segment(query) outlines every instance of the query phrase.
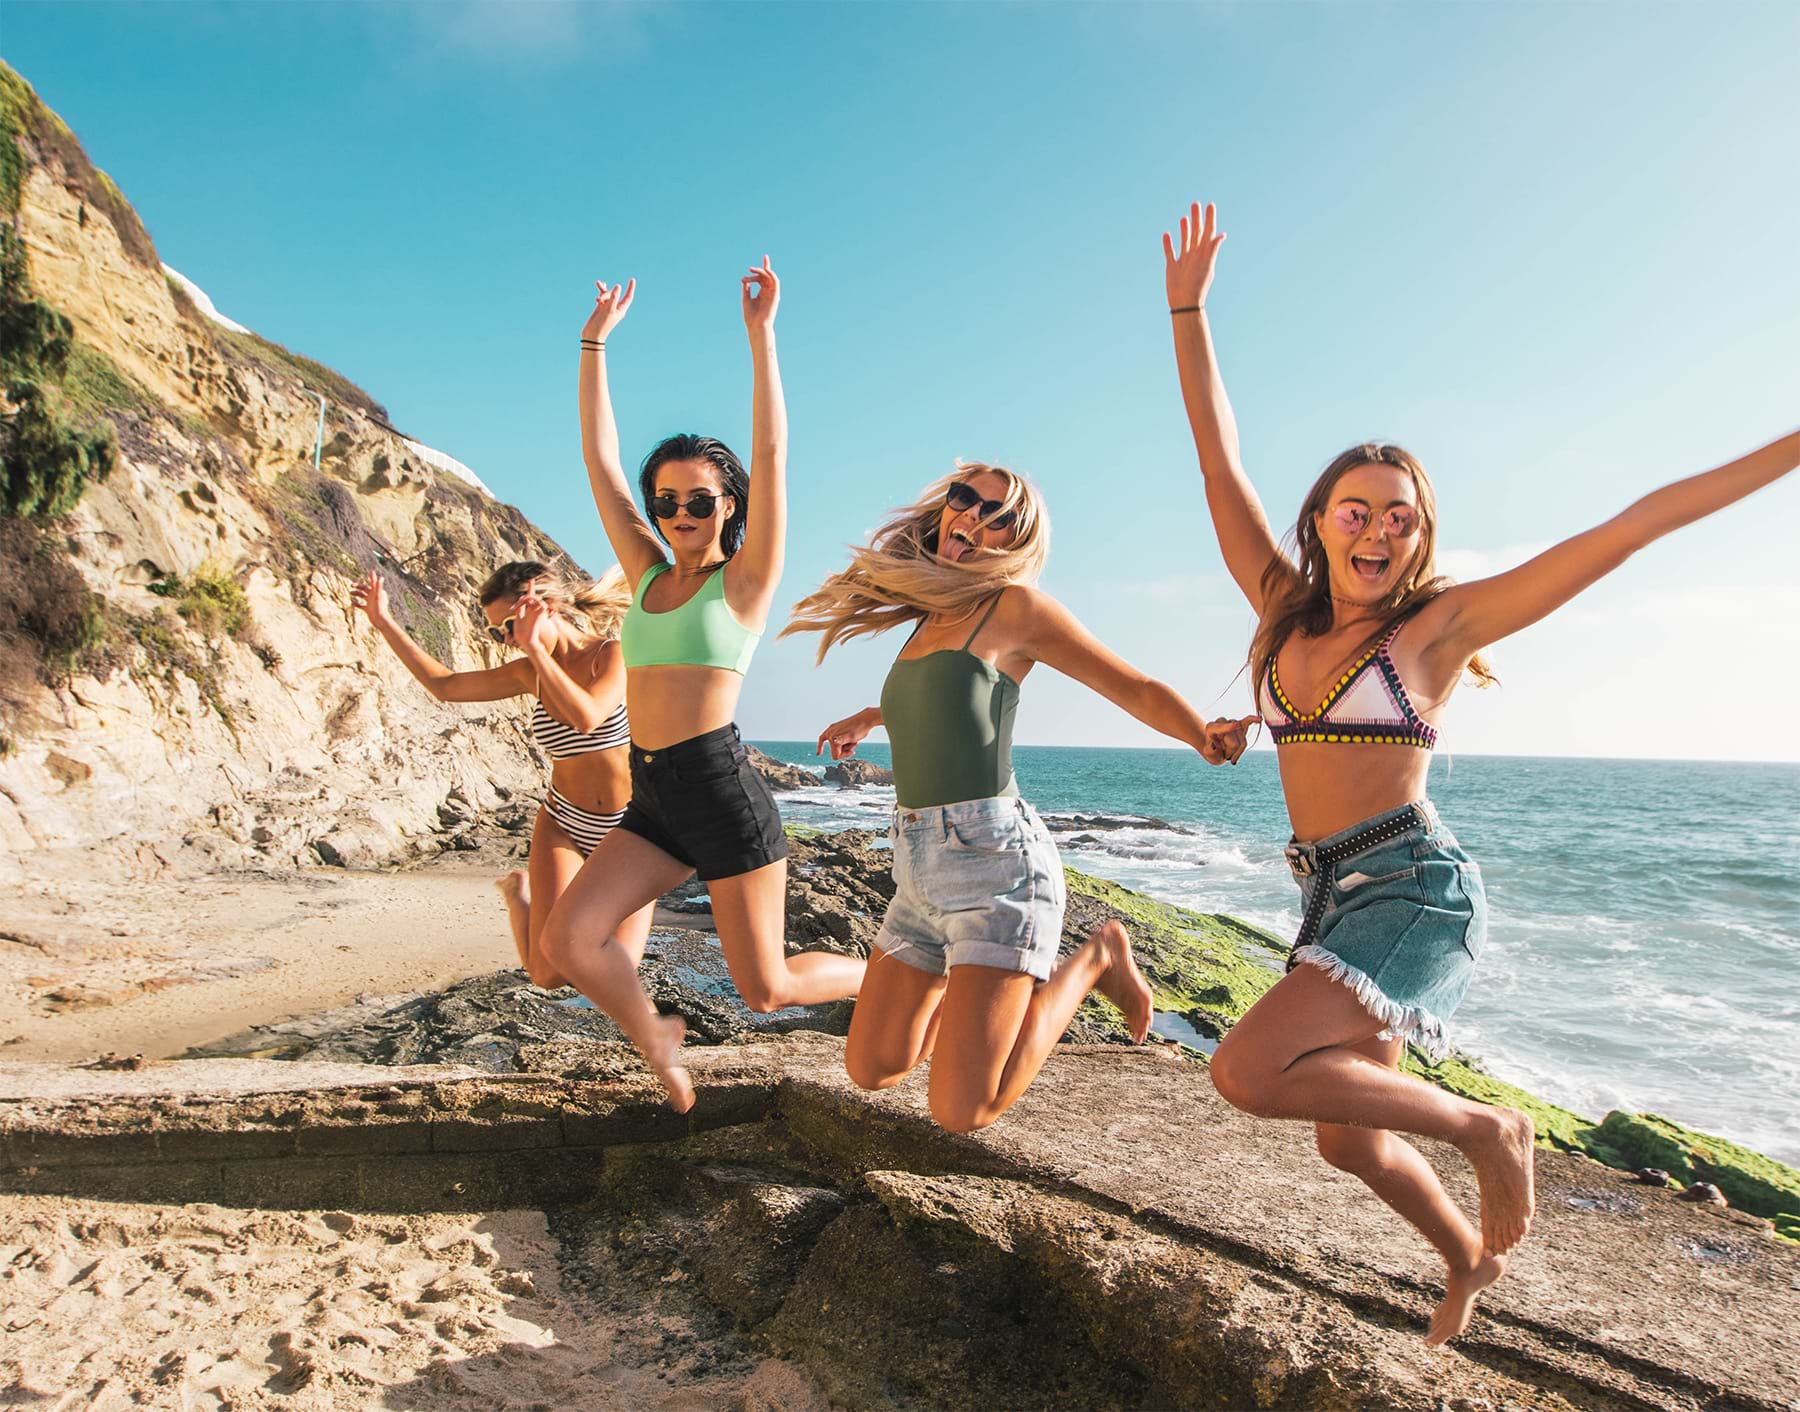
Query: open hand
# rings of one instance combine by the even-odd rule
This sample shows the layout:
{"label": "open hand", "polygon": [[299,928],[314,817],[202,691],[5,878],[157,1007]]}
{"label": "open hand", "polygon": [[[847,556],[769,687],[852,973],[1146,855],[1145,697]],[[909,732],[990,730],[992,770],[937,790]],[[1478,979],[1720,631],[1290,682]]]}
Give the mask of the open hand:
{"label": "open hand", "polygon": [[771,267],[769,257],[765,255],[762,265],[749,267],[748,273],[740,279],[743,314],[746,326],[751,332],[772,329],[780,292],[779,281]]}
{"label": "open hand", "polygon": [[513,644],[527,654],[548,650],[552,637],[551,621],[554,616],[554,609],[533,591],[520,596],[514,603],[512,637]]}
{"label": "open hand", "polygon": [[582,329],[582,338],[604,341],[610,331],[618,326],[627,313],[635,294],[635,278],[622,285],[609,286],[603,281],[596,281],[597,296],[595,306]]}
{"label": "open hand", "polygon": [[1260,723],[1260,717],[1252,715],[1239,719],[1220,718],[1207,723],[1204,742],[1200,749],[1203,758],[1212,765],[1235,764],[1247,748],[1250,728]]}
{"label": "open hand", "polygon": [[351,605],[366,614],[372,624],[377,625],[389,620],[388,607],[384,581],[378,572],[371,571],[351,587]]}
{"label": "open hand", "polygon": [[815,754],[822,754],[829,743],[832,760],[840,760],[853,755],[857,746],[870,732],[877,722],[875,715],[867,709],[829,726],[819,736]]}
{"label": "open hand", "polygon": [[1166,262],[1165,277],[1168,306],[1171,310],[1203,306],[1214,275],[1217,254],[1226,237],[1217,231],[1216,208],[1209,202],[1203,209],[1197,201],[1180,220],[1178,245],[1166,231],[1162,238]]}

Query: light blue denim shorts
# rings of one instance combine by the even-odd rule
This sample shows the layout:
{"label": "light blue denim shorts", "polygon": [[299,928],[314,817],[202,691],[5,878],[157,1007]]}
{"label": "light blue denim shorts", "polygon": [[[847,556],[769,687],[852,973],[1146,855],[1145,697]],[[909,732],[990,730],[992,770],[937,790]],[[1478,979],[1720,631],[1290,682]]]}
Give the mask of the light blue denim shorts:
{"label": "light blue denim shorts", "polygon": [[873,946],[916,969],[942,975],[953,965],[978,965],[1025,973],[1040,981],[1048,978],[1057,956],[1066,902],[1065,882],[1059,855],[1049,831],[1034,810],[1018,797],[995,797],[921,809],[896,809],[891,833],[895,892]]}
{"label": "light blue denim shorts", "polygon": [[[1385,1025],[1382,1038],[1405,1037],[1437,1062],[1449,1053],[1448,1022],[1467,990],[1486,935],[1487,905],[1479,867],[1460,847],[1427,800],[1373,817],[1314,844],[1290,846],[1289,860],[1311,914],[1318,888],[1329,887],[1311,937],[1303,934],[1290,962],[1314,965],[1350,987],[1367,1010]],[[1393,835],[1305,874],[1306,859],[1373,828]],[[1395,832],[1407,810],[1416,810],[1421,821]]]}

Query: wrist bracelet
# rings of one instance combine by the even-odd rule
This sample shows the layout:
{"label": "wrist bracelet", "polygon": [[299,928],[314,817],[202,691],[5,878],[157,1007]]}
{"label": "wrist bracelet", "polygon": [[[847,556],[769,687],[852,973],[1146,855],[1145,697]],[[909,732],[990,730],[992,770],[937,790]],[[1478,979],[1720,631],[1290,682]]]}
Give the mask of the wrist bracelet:
{"label": "wrist bracelet", "polygon": [[1194,312],[1200,312],[1204,306],[1197,304],[1192,306],[1185,306],[1170,308],[1169,313],[1172,315]]}
{"label": "wrist bracelet", "polygon": [[603,351],[606,345],[604,341],[597,341],[582,339],[581,346],[583,350],[594,351]]}

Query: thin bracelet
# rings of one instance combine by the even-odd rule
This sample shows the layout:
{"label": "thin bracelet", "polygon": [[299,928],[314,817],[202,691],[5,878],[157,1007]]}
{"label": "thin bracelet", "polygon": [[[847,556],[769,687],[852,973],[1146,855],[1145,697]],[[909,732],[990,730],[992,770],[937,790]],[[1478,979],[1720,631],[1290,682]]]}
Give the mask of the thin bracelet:
{"label": "thin bracelet", "polygon": [[584,351],[603,351],[606,345],[603,341],[590,341],[585,339],[581,341],[581,346]]}
{"label": "thin bracelet", "polygon": [[1204,306],[1197,304],[1192,306],[1173,307],[1168,312],[1173,315],[1191,312],[1200,312]]}

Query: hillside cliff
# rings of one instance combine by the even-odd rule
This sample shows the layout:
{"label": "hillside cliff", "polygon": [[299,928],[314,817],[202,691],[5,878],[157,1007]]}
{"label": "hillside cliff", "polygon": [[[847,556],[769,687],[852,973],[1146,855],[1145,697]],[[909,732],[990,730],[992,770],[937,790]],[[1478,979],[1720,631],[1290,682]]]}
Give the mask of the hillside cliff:
{"label": "hillside cliff", "polygon": [[[65,341],[46,395],[84,435],[112,436],[111,472],[75,485],[67,513],[6,516],[0,610],[15,626],[0,630],[0,882],[95,849],[143,868],[390,861],[433,846],[440,805],[486,807],[535,786],[540,772],[515,708],[441,705],[421,691],[348,606],[353,578],[379,567],[415,636],[447,663],[467,669],[496,662],[474,607],[474,589],[500,561],[557,556],[559,547],[518,512],[442,466],[448,461],[396,432],[378,401],[337,373],[202,313],[182,280],[169,276],[133,208],[17,73],[0,65],[0,228],[11,251],[5,302]],[[33,449],[13,434],[6,462],[9,489],[23,483]],[[16,423],[24,394],[11,366],[1,413]],[[319,470],[313,464],[320,411],[313,387],[327,399]]]}

